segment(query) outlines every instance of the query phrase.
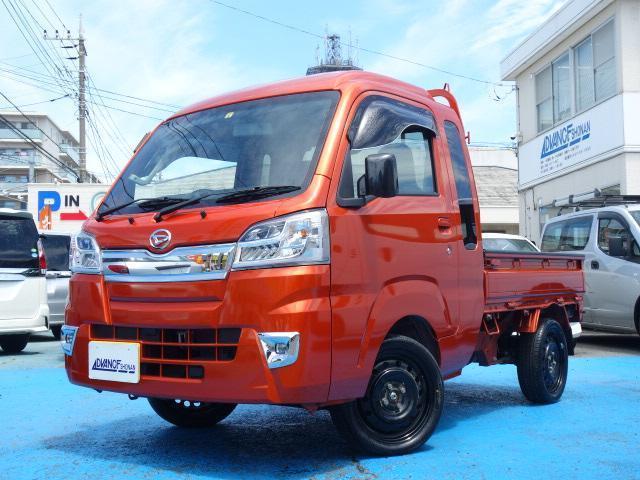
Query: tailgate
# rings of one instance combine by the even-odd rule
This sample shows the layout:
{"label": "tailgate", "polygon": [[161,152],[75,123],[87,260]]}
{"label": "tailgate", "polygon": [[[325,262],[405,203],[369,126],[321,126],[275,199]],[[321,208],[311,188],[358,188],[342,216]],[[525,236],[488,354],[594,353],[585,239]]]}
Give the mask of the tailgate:
{"label": "tailgate", "polygon": [[584,292],[584,281],[582,269],[583,257],[574,255],[539,253],[526,254],[485,252],[484,286],[485,290],[485,302],[487,307],[514,308],[543,303],[561,303],[565,301],[574,301],[576,296],[582,296]]}

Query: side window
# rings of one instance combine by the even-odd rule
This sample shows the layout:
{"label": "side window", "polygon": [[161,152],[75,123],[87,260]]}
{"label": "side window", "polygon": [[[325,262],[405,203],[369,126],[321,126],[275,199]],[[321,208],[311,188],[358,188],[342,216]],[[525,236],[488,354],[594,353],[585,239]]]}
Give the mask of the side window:
{"label": "side window", "polygon": [[357,182],[365,173],[365,159],[372,154],[388,153],[395,155],[398,175],[399,195],[434,195],[437,191],[433,165],[432,147],[435,125],[430,112],[407,104],[383,97],[373,96],[363,100],[350,129],[351,148],[347,153],[343,167],[339,193],[341,199],[352,199],[357,197]]}
{"label": "side window", "polygon": [[449,121],[445,121],[445,132],[452,164],[461,218],[463,234],[463,242],[466,249],[474,249],[477,244],[477,235],[470,176],[464,154],[459,131],[455,124]]}
{"label": "side window", "polygon": [[559,222],[552,224],[548,225],[544,232],[541,244],[541,250],[548,252],[559,251],[560,239],[562,234],[562,230],[564,226],[565,222]]}
{"label": "side window", "polygon": [[631,256],[634,261],[638,261],[640,257],[640,250],[637,243],[633,239],[628,227],[619,220],[615,218],[605,218],[599,218],[598,231],[598,246],[605,254],[610,255],[609,250],[610,249],[609,242],[610,238],[615,237],[621,237],[623,241],[626,251],[631,253]]}
{"label": "side window", "polygon": [[546,228],[542,241],[542,250],[551,252],[558,251],[572,251],[583,250],[586,246],[589,240],[592,221],[592,217],[588,216],[555,223]]}

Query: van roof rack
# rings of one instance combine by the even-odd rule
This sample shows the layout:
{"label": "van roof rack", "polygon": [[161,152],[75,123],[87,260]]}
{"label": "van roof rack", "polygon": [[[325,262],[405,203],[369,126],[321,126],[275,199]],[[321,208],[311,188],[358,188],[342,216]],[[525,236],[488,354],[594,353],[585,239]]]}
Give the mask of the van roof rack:
{"label": "van roof rack", "polygon": [[600,189],[596,189],[590,192],[572,195],[552,201],[552,206],[561,208],[558,215],[562,215],[562,210],[566,208],[573,208],[577,211],[583,209],[600,208],[608,206],[614,206],[640,204],[640,195],[604,194]]}

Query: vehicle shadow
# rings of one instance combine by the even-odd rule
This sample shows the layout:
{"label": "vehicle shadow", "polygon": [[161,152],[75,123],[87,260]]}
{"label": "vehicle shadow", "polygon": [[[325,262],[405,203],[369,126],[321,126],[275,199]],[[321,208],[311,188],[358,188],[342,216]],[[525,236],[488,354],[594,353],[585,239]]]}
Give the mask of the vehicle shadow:
{"label": "vehicle shadow", "polygon": [[[367,458],[351,450],[333,427],[328,412],[322,410],[311,416],[302,409],[258,406],[241,406],[224,422],[210,430],[187,430],[170,426],[154,416],[131,418],[101,424],[60,436],[50,437],[44,441],[46,448],[109,462],[135,463],[150,468],[205,476],[212,475],[230,479],[243,478],[294,478],[328,474],[338,478],[355,475],[363,479],[373,475],[359,462]],[[455,427],[466,420],[480,416],[502,408],[527,404],[517,386],[511,387],[448,383],[445,390],[445,409],[435,434]],[[437,452],[436,448],[427,443],[417,453]]]}
{"label": "vehicle shadow", "polygon": [[587,348],[592,355],[605,354],[603,355],[614,353],[640,355],[640,335],[631,333],[627,334],[608,333],[589,331],[585,330],[582,336],[578,339],[577,348],[578,353]]}

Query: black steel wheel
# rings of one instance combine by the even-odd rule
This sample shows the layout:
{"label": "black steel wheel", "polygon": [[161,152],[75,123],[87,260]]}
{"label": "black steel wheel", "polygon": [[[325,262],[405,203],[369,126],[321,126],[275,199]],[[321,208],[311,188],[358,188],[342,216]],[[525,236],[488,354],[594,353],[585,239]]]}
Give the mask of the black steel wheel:
{"label": "black steel wheel", "polygon": [[563,329],[559,323],[553,319],[548,318],[540,321],[537,331],[531,334],[521,334],[517,364],[518,377],[521,389],[526,398],[535,403],[545,404],[557,402],[561,397],[566,386],[568,369],[568,350],[566,337]]}
{"label": "black steel wheel", "polygon": [[179,427],[192,428],[197,428],[212,427],[230,415],[236,407],[236,404],[211,403],[178,399],[147,398],[153,410],[163,419]]}
{"label": "black steel wheel", "polygon": [[443,407],[443,385],[439,366],[429,350],[413,339],[401,335],[385,340],[381,348],[369,382],[366,394],[363,398],[331,408],[332,419],[337,428],[352,446],[360,450],[377,455],[395,455],[407,453],[420,447],[431,435],[437,426]]}
{"label": "black steel wheel", "polygon": [[8,335],[0,335],[0,346],[5,353],[12,354],[16,354],[22,352],[28,343],[30,338],[30,334],[12,334]]}

